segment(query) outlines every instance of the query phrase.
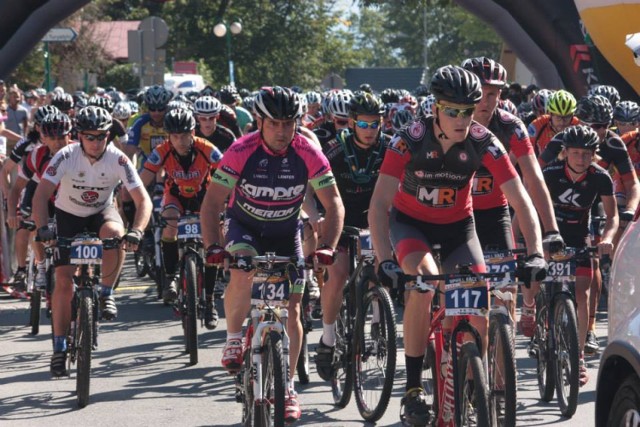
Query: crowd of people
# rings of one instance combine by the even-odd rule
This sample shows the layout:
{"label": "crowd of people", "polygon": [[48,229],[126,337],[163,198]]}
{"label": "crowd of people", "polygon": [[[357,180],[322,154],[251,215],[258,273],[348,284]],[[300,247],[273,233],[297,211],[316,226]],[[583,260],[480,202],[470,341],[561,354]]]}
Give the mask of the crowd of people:
{"label": "crowd of people", "polygon": [[[391,289],[397,288],[401,274],[433,274],[455,272],[456,265],[470,264],[473,271],[486,272],[483,251],[513,249],[523,239],[526,251],[519,332],[531,338],[535,327],[535,296],[546,273],[548,256],[568,246],[576,249],[596,244],[601,255],[614,255],[618,238],[635,215],[640,197],[637,174],[640,163],[640,107],[633,100],[621,100],[616,88],[600,84],[578,99],[567,91],[509,84],[503,65],[482,56],[437,69],[428,83],[412,90],[386,88],[378,93],[365,83],[356,90],[311,91],[275,86],[251,92],[230,86],[176,95],[159,85],[125,95],[114,88],[98,89],[94,93],[36,90],[24,92],[0,82],[1,136],[9,141],[0,173],[7,227],[15,230],[16,268],[6,288],[17,298],[27,298],[26,253],[31,244],[38,263],[35,286],[44,286],[44,245],[85,230],[97,233],[102,238],[123,237],[123,249],[105,250],[100,306],[104,320],[118,316],[113,288],[121,269],[125,250],[136,251],[152,211],[149,191],[162,191],[162,216],[167,222],[161,242],[166,278],[163,299],[169,305],[177,298],[178,266],[177,219],[187,212],[200,212],[207,265],[205,326],[216,329],[219,317],[212,300],[217,267],[232,255],[257,255],[265,252],[312,257],[328,274],[321,291],[322,333],[315,359],[318,375],[329,381],[335,368],[336,323],[342,290],[349,271],[346,239],[340,237],[343,225],[371,230],[379,281]],[[426,425],[432,415],[421,380],[433,293],[406,293],[403,316],[406,375],[402,418],[412,425]],[[221,365],[230,373],[237,373],[243,362],[242,326],[249,308],[252,273],[233,269],[224,295],[227,335]],[[597,260],[581,262],[577,271],[576,291],[580,344],[580,385],[590,381],[583,355],[599,351],[594,316],[602,287]],[[302,415],[293,377],[301,347],[300,303],[305,284],[303,271],[296,271],[289,305],[290,371],[284,417],[291,423]],[[53,331],[68,330],[74,266],[69,266],[69,254],[61,250],[55,255],[56,285],[51,302]],[[51,372],[55,377],[66,374],[67,335],[54,332]],[[472,324],[479,331],[486,351],[488,319],[474,316]],[[37,224],[37,234],[19,226],[31,215]],[[606,217],[603,227],[591,222],[592,217]],[[435,245],[440,247],[438,264],[432,254]]]}

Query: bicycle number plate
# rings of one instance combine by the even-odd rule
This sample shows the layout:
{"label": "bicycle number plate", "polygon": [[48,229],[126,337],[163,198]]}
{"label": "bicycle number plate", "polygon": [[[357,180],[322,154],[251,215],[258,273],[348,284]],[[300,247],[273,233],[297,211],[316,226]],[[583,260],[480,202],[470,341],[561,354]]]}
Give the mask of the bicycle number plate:
{"label": "bicycle number plate", "polygon": [[185,217],[179,219],[178,224],[178,239],[201,239],[201,234],[200,221],[199,217],[193,216]]}
{"label": "bicycle number plate", "polygon": [[75,265],[82,265],[86,264],[91,265],[95,265],[102,264],[103,247],[101,241],[92,241],[80,240],[71,242],[70,255],[70,264]]}
{"label": "bicycle number plate", "polygon": [[487,316],[489,311],[489,302],[487,285],[484,280],[478,280],[472,277],[445,279],[445,313],[448,316],[461,315]]}
{"label": "bicycle number plate", "polygon": [[373,244],[372,246],[372,241],[369,230],[362,230],[359,235],[360,249],[360,254],[363,256],[369,256],[374,255]]}
{"label": "bicycle number plate", "polygon": [[489,252],[484,254],[485,263],[487,268],[487,272],[492,273],[505,273],[505,278],[492,280],[492,283],[513,283],[514,279],[511,274],[516,271],[517,264],[515,259],[511,256],[507,256],[503,253],[495,252]]}
{"label": "bicycle number plate", "polygon": [[547,275],[543,282],[554,282],[565,279],[571,281],[575,279],[576,269],[576,263],[574,258],[565,259],[553,260],[548,262],[548,270]]}
{"label": "bicycle number plate", "polygon": [[256,275],[252,287],[251,304],[258,305],[268,302],[272,305],[286,305],[289,299],[290,282],[286,276],[262,275]]}

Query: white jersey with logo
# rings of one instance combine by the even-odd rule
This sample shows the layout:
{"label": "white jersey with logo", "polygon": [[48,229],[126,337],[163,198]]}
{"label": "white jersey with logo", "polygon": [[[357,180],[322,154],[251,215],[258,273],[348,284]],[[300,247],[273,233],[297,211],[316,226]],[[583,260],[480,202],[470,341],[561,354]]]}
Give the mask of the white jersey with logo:
{"label": "white jersey with logo", "polygon": [[51,160],[43,177],[55,185],[60,184],[55,203],[55,207],[78,217],[87,217],[97,213],[113,204],[113,190],[121,180],[128,191],[144,185],[131,162],[123,152],[111,144],[107,145],[104,155],[94,164],[90,163],[89,158],[85,155],[80,143],[72,143],[60,150]]}

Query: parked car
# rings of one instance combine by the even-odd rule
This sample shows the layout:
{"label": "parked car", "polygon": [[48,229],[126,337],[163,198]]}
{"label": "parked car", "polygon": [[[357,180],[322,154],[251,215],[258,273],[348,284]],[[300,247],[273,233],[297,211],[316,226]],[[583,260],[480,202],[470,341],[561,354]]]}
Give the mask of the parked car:
{"label": "parked car", "polygon": [[198,92],[205,88],[204,80],[202,76],[198,74],[167,74],[165,77],[165,87],[176,95],[194,91]]}
{"label": "parked car", "polygon": [[597,427],[640,426],[640,223],[636,215],[635,219],[628,227],[620,241],[611,269],[608,299],[608,344],[604,351],[601,359],[596,388],[596,404],[595,414]]}

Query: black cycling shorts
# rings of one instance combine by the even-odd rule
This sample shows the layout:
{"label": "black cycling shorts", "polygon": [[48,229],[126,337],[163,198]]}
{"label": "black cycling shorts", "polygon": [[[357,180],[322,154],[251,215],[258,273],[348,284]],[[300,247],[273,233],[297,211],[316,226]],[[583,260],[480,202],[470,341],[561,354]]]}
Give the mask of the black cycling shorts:
{"label": "black cycling shorts", "polygon": [[505,250],[514,248],[514,238],[513,236],[510,212],[508,206],[501,206],[484,210],[473,210],[476,230],[481,246],[485,250]]}

